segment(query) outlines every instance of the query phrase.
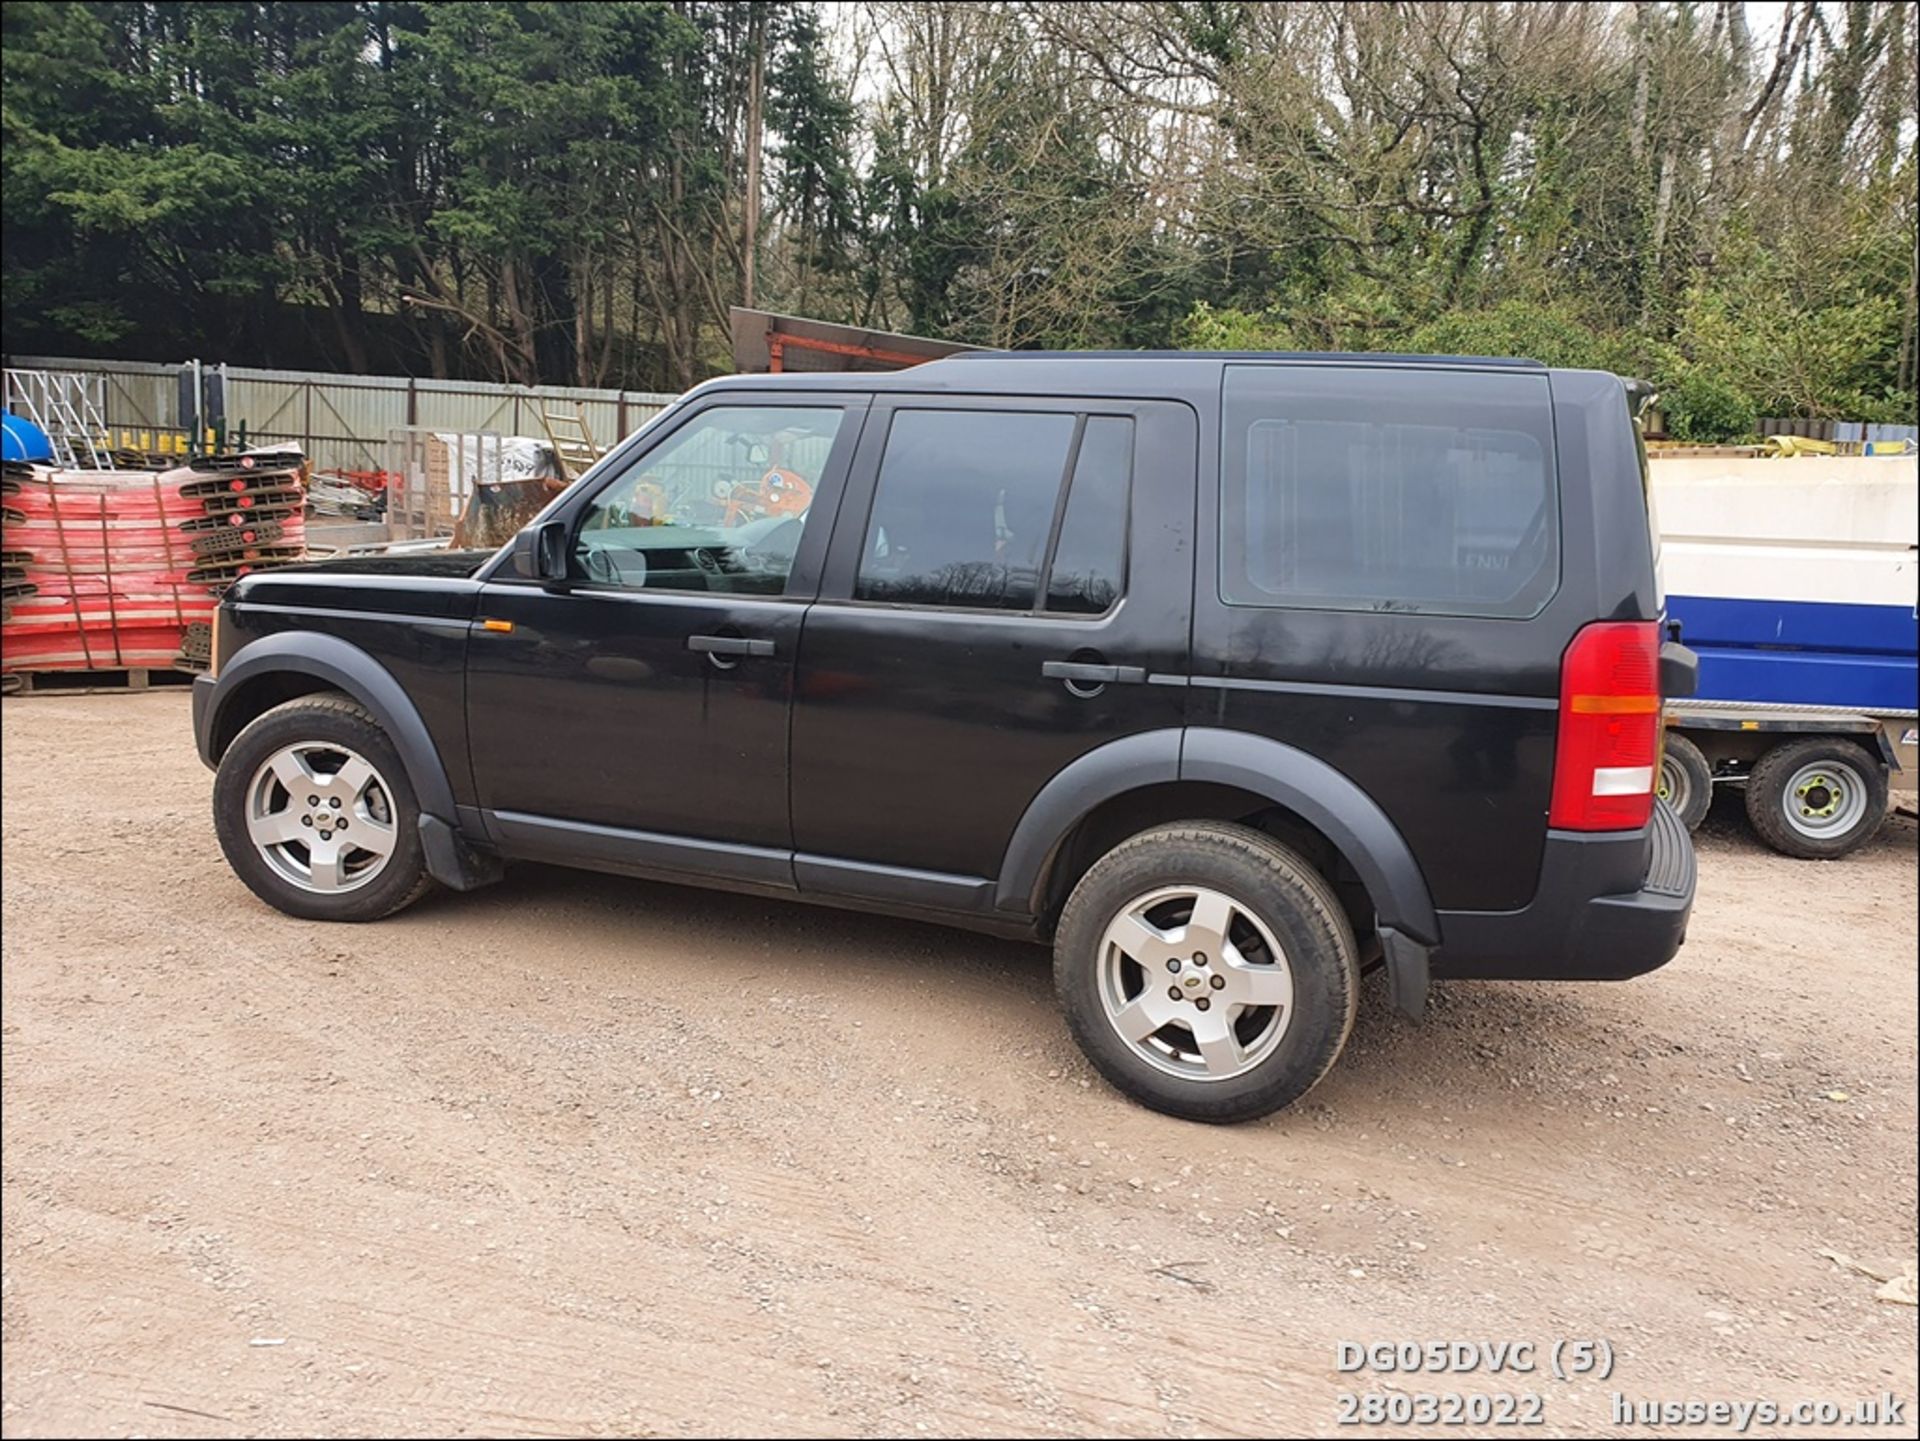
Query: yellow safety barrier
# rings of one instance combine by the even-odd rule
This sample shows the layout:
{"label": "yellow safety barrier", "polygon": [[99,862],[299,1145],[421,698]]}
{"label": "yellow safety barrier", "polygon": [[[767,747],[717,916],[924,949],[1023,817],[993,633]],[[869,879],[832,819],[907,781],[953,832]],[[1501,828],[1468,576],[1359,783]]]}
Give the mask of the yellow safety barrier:
{"label": "yellow safety barrier", "polygon": [[1783,435],[1765,436],[1765,443],[1771,452],[1780,456],[1835,456],[1843,453],[1841,447],[1833,442],[1818,440],[1806,437]]}

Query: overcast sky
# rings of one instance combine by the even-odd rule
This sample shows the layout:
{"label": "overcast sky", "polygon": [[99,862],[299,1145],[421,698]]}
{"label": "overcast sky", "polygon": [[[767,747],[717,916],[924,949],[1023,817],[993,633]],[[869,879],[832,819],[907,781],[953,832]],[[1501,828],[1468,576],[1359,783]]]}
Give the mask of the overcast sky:
{"label": "overcast sky", "polygon": [[1772,44],[1776,39],[1782,16],[1787,8],[1787,0],[1748,0],[1746,7],[1750,29],[1754,32],[1757,47]]}
{"label": "overcast sky", "polygon": [[[1777,40],[1779,28],[1788,6],[1788,0],[1749,0],[1745,7],[1756,53],[1756,64],[1760,64]],[[840,29],[852,20],[852,12],[863,8],[859,0],[815,0],[830,29]],[[880,92],[883,87],[879,76],[871,69],[854,77],[854,99],[864,103]]]}

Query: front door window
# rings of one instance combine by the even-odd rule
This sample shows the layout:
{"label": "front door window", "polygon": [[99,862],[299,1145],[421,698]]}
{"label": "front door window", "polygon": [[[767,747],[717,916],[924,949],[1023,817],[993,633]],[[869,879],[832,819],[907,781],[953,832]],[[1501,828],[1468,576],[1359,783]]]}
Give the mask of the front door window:
{"label": "front door window", "polygon": [[587,586],[770,595],[782,593],[845,411],[837,406],[721,406],[701,413],[645,455],[594,499],[576,535],[570,563],[574,578]]}

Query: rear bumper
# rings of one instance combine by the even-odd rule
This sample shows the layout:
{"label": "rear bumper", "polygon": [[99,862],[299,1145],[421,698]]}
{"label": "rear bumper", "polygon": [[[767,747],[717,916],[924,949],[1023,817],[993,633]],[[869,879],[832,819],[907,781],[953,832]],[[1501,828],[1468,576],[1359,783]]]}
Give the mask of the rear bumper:
{"label": "rear bumper", "polygon": [[1624,979],[1656,969],[1671,959],[1684,941],[1696,887],[1697,872],[1691,840],[1678,816],[1662,801],[1645,829],[1620,835],[1550,831],[1538,889],[1531,905],[1511,912],[1440,911],[1441,944],[1430,956],[1435,978]]}

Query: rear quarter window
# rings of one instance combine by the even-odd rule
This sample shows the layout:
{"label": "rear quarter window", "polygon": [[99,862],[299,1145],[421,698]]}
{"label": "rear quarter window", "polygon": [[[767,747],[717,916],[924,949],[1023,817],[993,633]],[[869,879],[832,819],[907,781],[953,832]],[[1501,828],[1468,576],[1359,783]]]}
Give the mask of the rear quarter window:
{"label": "rear quarter window", "polygon": [[1222,598],[1235,605],[1525,618],[1538,614],[1558,586],[1560,541],[1548,381],[1543,374],[1230,365],[1224,387],[1222,470]]}

